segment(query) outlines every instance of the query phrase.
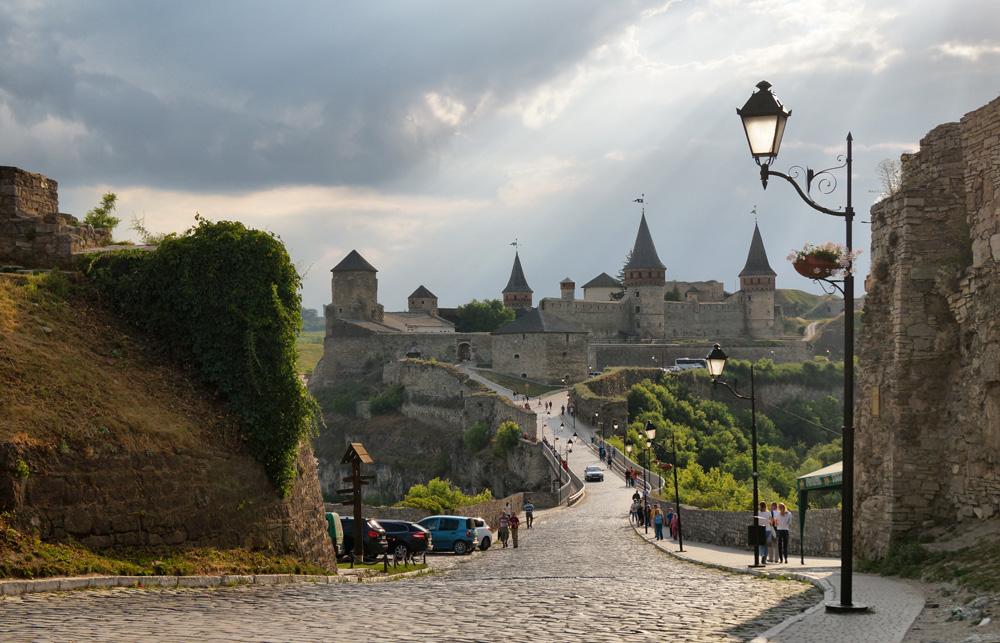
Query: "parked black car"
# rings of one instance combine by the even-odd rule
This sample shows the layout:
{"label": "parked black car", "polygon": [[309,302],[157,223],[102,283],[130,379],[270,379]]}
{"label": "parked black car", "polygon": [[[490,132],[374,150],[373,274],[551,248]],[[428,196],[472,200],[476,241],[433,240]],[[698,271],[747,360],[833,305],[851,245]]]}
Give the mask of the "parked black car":
{"label": "parked black car", "polygon": [[432,546],[432,537],[429,531],[419,525],[410,522],[399,520],[380,520],[379,523],[385,530],[388,543],[388,550],[398,558],[403,558],[408,554],[417,554],[430,550]]}
{"label": "parked black car", "polygon": [[[362,549],[364,558],[374,558],[383,554],[389,549],[385,531],[375,519],[367,519],[362,529]],[[347,556],[354,550],[354,517],[340,516],[343,530],[343,545],[338,555]]]}

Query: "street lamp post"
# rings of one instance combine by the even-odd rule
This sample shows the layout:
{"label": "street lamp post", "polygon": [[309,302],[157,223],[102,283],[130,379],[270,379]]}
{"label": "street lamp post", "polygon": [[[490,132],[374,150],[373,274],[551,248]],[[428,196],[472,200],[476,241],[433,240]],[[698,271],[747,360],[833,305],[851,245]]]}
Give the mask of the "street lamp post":
{"label": "street lamp post", "polygon": [[761,532],[767,527],[758,525],[757,513],[759,504],[758,473],[757,440],[757,431],[755,405],[754,372],[753,365],[750,366],[750,383],[751,391],[750,396],[741,395],[726,383],[718,379],[721,375],[728,357],[722,350],[720,344],[715,344],[713,349],[706,359],[714,388],[721,384],[738,399],[750,400],[751,404],[752,477],[753,497],[751,532],[754,536],[751,540],[754,553],[754,563],[751,567],[761,567],[759,547],[762,537]]}
{"label": "street lamp post", "polygon": [[[846,237],[846,264],[843,269],[842,290],[833,280],[821,279],[842,291],[845,307],[844,354],[844,421],[842,442],[843,460],[841,585],[840,604],[827,603],[827,611],[848,612],[868,610],[867,606],[853,603],[853,523],[854,501],[854,286],[852,236],[852,224],[854,216],[852,201],[852,136],[849,132],[846,139],[846,156],[838,157],[842,165],[816,172],[806,167],[805,191],[795,179],[801,175],[798,171],[793,172],[795,177],[771,170],[770,166],[778,154],[786,122],[792,111],[786,110],[770,89],[771,85],[765,81],[761,81],[742,109],[738,109],[754,159],[760,168],[762,186],[766,189],[768,176],[776,176],[788,181],[808,206],[824,214],[844,218]],[[821,177],[817,184],[819,192],[829,195],[836,187],[836,181],[831,172],[842,168],[846,169],[846,204],[843,210],[827,208],[816,203],[809,192],[814,179]]]}
{"label": "street lamp post", "polygon": [[617,436],[617,434],[619,427],[619,422],[616,420],[614,420],[612,426],[614,433],[614,435]]}
{"label": "street lamp post", "polygon": [[[647,421],[645,428],[646,441],[645,444],[646,457],[644,469],[644,485],[646,493],[646,497],[644,505],[644,517],[648,506],[649,501],[648,498],[649,487],[648,476],[648,468],[650,463],[650,459],[649,455],[656,435],[656,429],[651,421]],[[648,534],[649,520],[645,519],[645,528],[646,534]]]}
{"label": "street lamp post", "polygon": [[684,553],[683,544],[683,524],[681,520],[681,510],[679,496],[679,489],[677,473],[677,459],[676,436],[676,431],[672,431],[672,464],[671,468],[673,472],[673,476],[675,491],[675,500],[678,529],[679,551]]}

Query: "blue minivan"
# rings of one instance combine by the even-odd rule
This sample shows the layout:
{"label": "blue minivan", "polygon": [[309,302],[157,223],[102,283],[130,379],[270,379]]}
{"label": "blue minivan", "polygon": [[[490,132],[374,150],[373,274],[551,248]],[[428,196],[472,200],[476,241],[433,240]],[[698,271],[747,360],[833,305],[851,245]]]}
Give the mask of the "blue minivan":
{"label": "blue minivan", "polygon": [[458,554],[464,554],[469,553],[476,548],[477,538],[474,518],[454,516],[438,515],[425,518],[416,523],[431,532],[434,552],[450,550]]}

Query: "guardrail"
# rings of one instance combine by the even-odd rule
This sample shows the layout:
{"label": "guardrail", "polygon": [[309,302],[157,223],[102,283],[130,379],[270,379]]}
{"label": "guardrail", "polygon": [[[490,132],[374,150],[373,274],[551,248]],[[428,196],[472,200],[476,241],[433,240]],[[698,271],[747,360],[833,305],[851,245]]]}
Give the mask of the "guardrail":
{"label": "guardrail", "polygon": [[555,451],[555,447],[547,442],[540,443],[544,456],[552,468],[556,471],[559,478],[560,484],[558,491],[558,499],[559,505],[566,504],[573,504],[578,501],[584,492],[584,484],[574,472],[562,466],[561,459]]}
{"label": "guardrail", "polygon": [[[612,460],[609,470],[617,471],[623,475],[628,468],[636,470],[644,474],[636,480],[636,486],[653,492],[661,490],[665,483],[664,478],[658,474],[641,466],[615,447],[605,442],[605,463],[607,456],[607,450],[612,452]],[[601,444],[600,436],[595,436],[595,441],[588,446],[598,454]]]}

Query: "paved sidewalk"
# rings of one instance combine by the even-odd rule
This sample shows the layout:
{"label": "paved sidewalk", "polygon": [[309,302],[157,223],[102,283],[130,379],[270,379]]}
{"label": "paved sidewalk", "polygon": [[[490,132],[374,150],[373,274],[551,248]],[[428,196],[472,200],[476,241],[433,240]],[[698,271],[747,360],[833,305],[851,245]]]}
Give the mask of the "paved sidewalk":
{"label": "paved sidewalk", "polygon": [[[823,590],[825,595],[821,603],[765,632],[755,639],[753,643],[853,643],[897,643],[904,640],[907,632],[924,607],[924,597],[918,590],[901,581],[874,575],[853,573],[853,602],[871,607],[867,613],[835,613],[825,611],[826,603],[840,603],[840,558],[805,557],[803,564],[797,556],[789,564],[770,564],[752,570],[753,552],[684,540],[684,552],[680,552],[678,544],[671,540],[655,541],[652,527],[646,536],[645,529],[636,526],[635,531],[652,545],[679,559],[740,573],[793,578],[810,582]],[[578,421],[575,431],[581,438],[581,446],[590,444],[594,428]],[[558,426],[560,418],[556,417],[548,421],[551,432],[552,425]],[[570,465],[576,464],[571,456]]]}

